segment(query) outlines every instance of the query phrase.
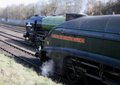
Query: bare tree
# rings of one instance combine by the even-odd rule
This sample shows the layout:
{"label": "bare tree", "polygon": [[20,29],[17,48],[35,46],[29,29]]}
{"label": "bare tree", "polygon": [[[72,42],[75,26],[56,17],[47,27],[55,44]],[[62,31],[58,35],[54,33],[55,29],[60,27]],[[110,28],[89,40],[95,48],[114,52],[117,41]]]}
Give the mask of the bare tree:
{"label": "bare tree", "polygon": [[7,19],[7,18],[16,19],[25,19],[30,16],[34,15],[34,5],[32,4],[26,6],[22,4],[18,6],[15,5],[6,7],[6,8],[0,10],[2,10],[0,14],[0,16],[1,16]]}
{"label": "bare tree", "polygon": [[[106,3],[105,1],[93,0],[48,0],[50,1],[46,3],[45,1],[42,1],[39,12],[40,14],[45,16],[50,15],[60,15],[60,14],[64,15],[66,13],[80,13],[81,11],[90,15],[93,14],[91,15],[96,14],[94,15],[98,14],[97,15],[105,13],[102,11],[105,9],[107,9],[113,5],[116,5],[114,4],[116,1],[120,2],[120,0],[108,0],[110,1]],[[26,6],[22,4],[18,6],[15,5],[7,7],[3,9],[0,8],[0,17],[3,17],[7,19],[7,18],[18,19],[25,19],[35,14],[35,6],[34,4],[30,4]]]}
{"label": "bare tree", "polygon": [[56,11],[58,7],[59,0],[50,0],[52,1],[48,4],[43,3],[41,6],[42,10],[41,8],[41,14],[44,15],[55,15],[56,13]]}

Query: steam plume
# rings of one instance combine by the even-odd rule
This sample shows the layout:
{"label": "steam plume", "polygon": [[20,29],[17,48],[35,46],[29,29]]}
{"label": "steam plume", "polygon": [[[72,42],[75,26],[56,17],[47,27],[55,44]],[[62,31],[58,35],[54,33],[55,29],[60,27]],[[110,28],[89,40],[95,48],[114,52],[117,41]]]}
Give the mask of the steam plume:
{"label": "steam plume", "polygon": [[53,60],[50,60],[46,61],[46,62],[42,64],[41,70],[41,74],[44,76],[52,76],[54,73],[54,61]]}

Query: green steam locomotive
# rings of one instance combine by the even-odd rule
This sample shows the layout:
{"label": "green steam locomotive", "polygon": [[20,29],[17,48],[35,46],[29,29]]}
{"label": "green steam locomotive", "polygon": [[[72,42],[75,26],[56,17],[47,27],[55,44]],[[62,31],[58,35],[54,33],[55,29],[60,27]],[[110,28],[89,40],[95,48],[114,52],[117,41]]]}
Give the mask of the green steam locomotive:
{"label": "green steam locomotive", "polygon": [[23,36],[26,38],[28,38],[28,41],[32,42],[33,44],[37,46],[41,45],[42,42],[45,38],[48,33],[52,28],[61,24],[65,22],[66,21],[77,18],[85,15],[75,14],[66,14],[66,18],[65,16],[44,16],[46,17],[36,15],[31,17],[31,18],[26,21],[26,32]]}
{"label": "green steam locomotive", "polygon": [[44,44],[43,49],[39,50],[39,52],[36,52],[36,57],[40,57],[41,61],[45,62],[48,58],[53,60],[55,63],[55,72],[58,74],[67,76],[67,77],[73,81],[82,78],[86,79],[89,77],[105,84],[106,85],[119,85],[120,83],[120,15],[104,15],[100,16],[90,16],[80,17],[80,18],[68,21],[56,27],[51,31],[50,31],[45,40]]}
{"label": "green steam locomotive", "polygon": [[58,25],[64,22],[65,21],[65,17],[61,16],[54,16],[40,17],[39,15],[39,19],[37,15],[35,19],[35,16],[33,19],[33,17],[27,21],[26,26],[26,33],[24,35],[25,38],[28,38],[29,41],[36,45],[39,45],[40,44],[39,41],[44,39],[44,38],[47,34],[53,27]]}

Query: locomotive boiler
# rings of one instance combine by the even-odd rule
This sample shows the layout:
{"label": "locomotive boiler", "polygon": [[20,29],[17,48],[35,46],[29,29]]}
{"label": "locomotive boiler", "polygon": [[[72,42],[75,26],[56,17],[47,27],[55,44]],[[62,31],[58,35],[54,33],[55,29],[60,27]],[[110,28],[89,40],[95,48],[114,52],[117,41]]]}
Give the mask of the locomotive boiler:
{"label": "locomotive boiler", "polygon": [[27,37],[29,41],[33,43],[33,44],[38,46],[41,45],[42,42],[45,38],[48,33],[52,28],[65,22],[66,21],[74,19],[80,17],[84,16],[86,15],[76,14],[68,13],[70,14],[66,14],[66,16],[46,16],[42,17],[44,16],[39,16],[37,15],[33,16],[29,19],[27,20],[26,25],[26,33],[23,35],[26,39]]}
{"label": "locomotive boiler", "polygon": [[44,38],[47,34],[50,29],[51,31],[51,27],[52,29],[53,27],[58,25],[64,22],[65,20],[65,18],[61,16],[46,16],[48,17],[43,17],[39,18],[37,17],[32,20],[28,20],[26,24],[26,33],[23,35],[26,39],[27,37],[29,41],[33,43],[31,44],[38,45],[39,43],[39,41],[38,43],[39,39],[41,40],[45,39]]}
{"label": "locomotive boiler", "polygon": [[45,42],[42,50],[38,51],[40,52],[35,54],[37,54],[37,57],[40,57],[40,60],[43,61],[48,58],[52,59],[55,63],[55,72],[58,74],[68,76],[69,79],[73,80],[77,80],[78,78],[89,77],[93,79],[97,80],[105,84],[106,85],[119,85],[120,83],[120,15],[103,15],[101,16],[90,16],[80,17],[80,18],[68,21],[56,27],[52,30],[50,31],[45,40]]}

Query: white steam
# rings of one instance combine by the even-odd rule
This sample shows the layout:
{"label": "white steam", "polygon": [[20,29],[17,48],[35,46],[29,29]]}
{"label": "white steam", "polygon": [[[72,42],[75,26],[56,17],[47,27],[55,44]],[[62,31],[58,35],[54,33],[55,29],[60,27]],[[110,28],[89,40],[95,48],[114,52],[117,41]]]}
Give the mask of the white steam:
{"label": "white steam", "polygon": [[88,5],[87,7],[88,4],[88,0],[82,0],[82,4],[80,12],[80,14],[85,13],[87,10]]}
{"label": "white steam", "polygon": [[41,71],[41,75],[46,76],[52,76],[54,73],[54,61],[53,60],[49,60],[47,61],[42,64]]}

